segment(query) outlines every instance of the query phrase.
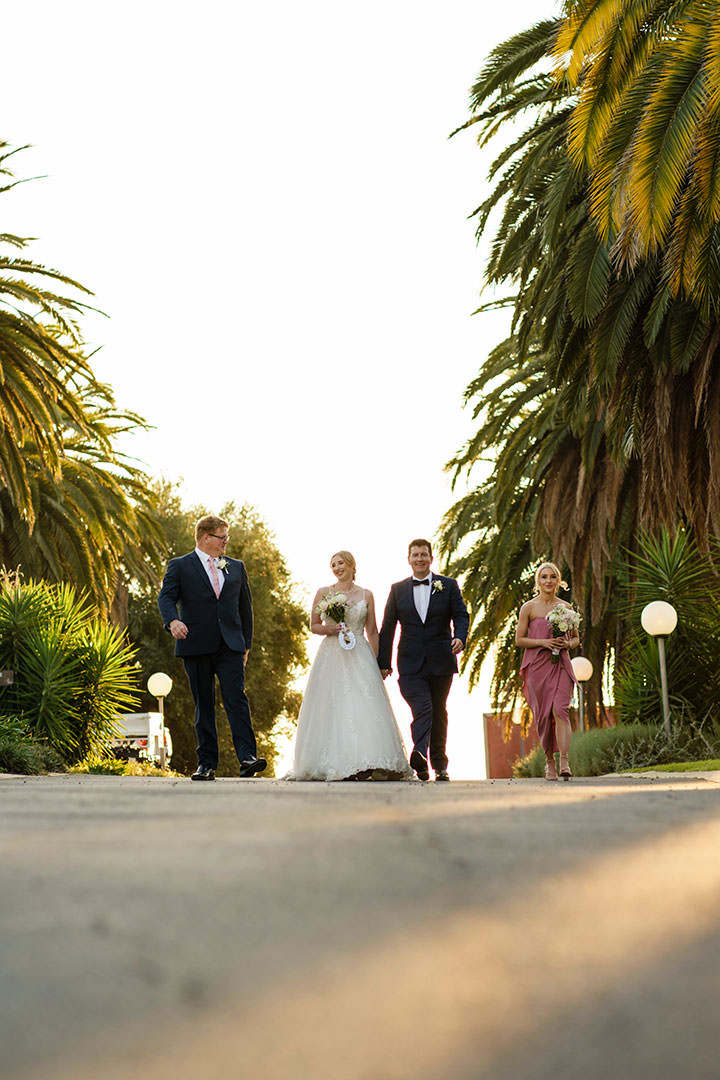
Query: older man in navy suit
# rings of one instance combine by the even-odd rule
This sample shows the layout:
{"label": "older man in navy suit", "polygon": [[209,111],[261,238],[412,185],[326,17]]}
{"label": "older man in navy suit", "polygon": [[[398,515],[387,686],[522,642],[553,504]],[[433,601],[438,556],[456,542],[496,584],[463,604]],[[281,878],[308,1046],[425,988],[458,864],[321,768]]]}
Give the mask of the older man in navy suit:
{"label": "older man in navy suit", "polygon": [[413,717],[411,728],[413,743],[410,764],[420,780],[429,780],[428,755],[437,781],[448,781],[446,745],[448,717],[446,703],[454,674],[458,671],[457,656],[465,646],[469,625],[469,617],[456,579],[431,573],[432,549],[428,540],[418,539],[410,543],[407,557],[414,576],[392,585],[386,605],[379,639],[378,662],[383,678],[391,674],[392,650],[397,624],[401,626],[397,657],[400,690],[411,709]]}
{"label": "older man in navy suit", "polygon": [[242,777],[248,777],[266,769],[266,761],[258,757],[249,706],[244,687],[245,666],[252,641],[253,623],[252,603],[246,570],[243,562],[224,556],[229,537],[228,522],[209,514],[198,521],[195,528],[196,546],[194,551],[169,562],[158,600],[158,606],[165,626],[176,641],[175,654],[183,659],[195,703],[195,723],[198,741],[198,767],[191,780],[214,781],[218,760],[218,743],[215,713],[215,676],[219,682]]}

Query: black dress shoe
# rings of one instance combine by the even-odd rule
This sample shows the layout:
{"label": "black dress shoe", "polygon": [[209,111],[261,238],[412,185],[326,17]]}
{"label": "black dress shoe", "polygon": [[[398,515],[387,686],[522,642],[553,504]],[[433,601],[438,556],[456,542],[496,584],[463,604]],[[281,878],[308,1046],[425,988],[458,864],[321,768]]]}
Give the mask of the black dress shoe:
{"label": "black dress shoe", "polygon": [[436,783],[438,781],[449,781],[450,779],[447,769],[441,769],[436,771],[435,776]]}
{"label": "black dress shoe", "polygon": [[427,781],[429,778],[428,764],[426,759],[418,750],[413,750],[409,760],[411,768],[415,771],[418,777],[422,781]]}
{"label": "black dress shoe", "polygon": [[196,781],[215,781],[215,773],[213,769],[208,766],[200,764],[195,773],[191,775],[191,780]]}
{"label": "black dress shoe", "polygon": [[261,758],[251,758],[240,761],[239,773],[240,777],[249,777],[257,773],[264,771],[267,766],[266,760]]}

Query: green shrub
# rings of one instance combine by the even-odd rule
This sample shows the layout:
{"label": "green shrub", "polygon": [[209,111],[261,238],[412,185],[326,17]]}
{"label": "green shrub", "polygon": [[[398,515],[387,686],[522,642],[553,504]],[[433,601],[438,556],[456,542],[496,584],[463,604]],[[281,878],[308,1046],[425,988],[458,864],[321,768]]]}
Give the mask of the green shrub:
{"label": "green shrub", "polygon": [[69,771],[73,773],[83,773],[105,775],[138,776],[179,776],[183,775],[168,769],[162,770],[149,761],[124,760],[105,755],[90,754],[83,761],[71,766]]}
{"label": "green shrub", "polygon": [[536,746],[526,757],[518,759],[512,764],[512,776],[515,778],[535,778],[544,776],[546,756],[541,746]]}
{"label": "green shrub", "polygon": [[63,760],[52,748],[43,743],[32,740],[22,722],[16,717],[0,717],[0,772],[33,775],[53,771],[64,771],[65,767]]}
{"label": "green shrub", "polygon": [[592,729],[584,733],[577,733],[572,736],[569,758],[573,774],[587,776],[598,776],[648,764],[656,756],[665,740],[663,730],[651,725],[620,725],[612,728]]}
{"label": "green shrub", "polygon": [[678,724],[672,728],[672,739],[668,743],[663,726],[632,724],[621,724],[611,728],[597,729],[572,735],[569,758],[572,770],[577,775],[593,776],[678,762],[692,762],[720,755],[720,726],[709,716],[702,721],[691,720],[685,712]]}
{"label": "green shrub", "polygon": [[116,713],[131,710],[137,699],[136,686],[135,650],[127,646],[120,632],[101,620],[87,598],[77,595],[73,588],[40,582],[23,583],[16,577],[7,576],[0,584],[0,667],[14,670],[14,684],[0,690],[0,703],[5,711],[18,717],[34,739],[44,742],[69,762],[81,761],[88,753],[100,752],[114,732]]}
{"label": "green shrub", "polygon": [[112,757],[95,754],[90,754],[82,761],[77,763],[70,768],[70,772],[75,773],[83,773],[107,775],[124,775],[125,771],[126,762],[122,760]]}
{"label": "green shrub", "polygon": [[[720,756],[720,724],[709,715],[701,722],[692,720],[685,712],[673,730],[671,741],[667,742],[664,726],[622,724],[611,728],[595,729],[572,735],[569,754],[570,767],[576,776],[595,776],[641,768],[649,768],[674,763],[696,763]],[[541,747],[536,747],[529,755],[513,763],[513,777],[523,778],[544,776],[545,754]]]}

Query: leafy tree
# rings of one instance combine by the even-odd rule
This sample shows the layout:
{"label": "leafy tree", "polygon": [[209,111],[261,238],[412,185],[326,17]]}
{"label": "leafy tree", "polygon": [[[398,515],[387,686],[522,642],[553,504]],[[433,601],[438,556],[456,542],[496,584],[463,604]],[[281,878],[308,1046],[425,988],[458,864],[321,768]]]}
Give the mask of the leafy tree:
{"label": "leafy tree", "polygon": [[[303,606],[297,602],[287,566],[270,532],[253,508],[229,503],[219,511],[231,526],[228,555],[245,561],[253,597],[254,625],[253,643],[246,671],[246,686],[260,753],[267,758],[271,769],[277,755],[274,738],[295,723],[301,698],[293,683],[306,664],[306,616]],[[196,768],[194,706],[182,661],[174,657],[174,641],[164,629],[157,609],[157,588],[132,586],[129,599],[129,637],[138,646],[142,686],[154,671],[163,670],[173,678],[173,689],[165,703],[166,718],[173,740],[173,768],[188,773]],[[172,558],[194,549],[194,523],[206,510],[200,507],[184,508],[176,491],[169,483],[159,483],[153,489]],[[226,775],[237,775],[237,761],[218,693],[218,724],[220,743],[220,770]],[[156,700],[144,693],[143,709],[156,709]]]}

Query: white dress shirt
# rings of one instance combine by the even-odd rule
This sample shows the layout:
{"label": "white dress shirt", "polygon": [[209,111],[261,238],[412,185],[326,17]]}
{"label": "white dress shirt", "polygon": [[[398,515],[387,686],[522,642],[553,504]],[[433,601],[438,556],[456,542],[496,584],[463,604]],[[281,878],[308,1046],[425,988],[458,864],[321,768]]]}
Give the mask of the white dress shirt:
{"label": "white dress shirt", "polygon": [[428,574],[426,578],[421,579],[413,578],[413,581],[423,581],[427,580],[429,584],[420,586],[412,585],[414,603],[420,619],[424,623],[426,619],[432,588],[432,574]]}
{"label": "white dress shirt", "polygon": [[220,585],[220,591],[221,593],[224,585],[225,574],[217,566],[217,560],[213,557],[202,551],[196,547],[195,552],[200,559],[206,572],[212,586],[213,582],[209,566],[211,559],[214,562],[216,571]]}

